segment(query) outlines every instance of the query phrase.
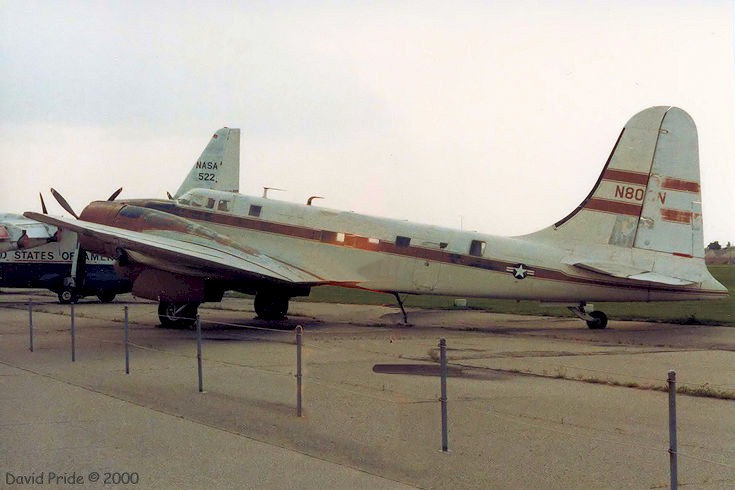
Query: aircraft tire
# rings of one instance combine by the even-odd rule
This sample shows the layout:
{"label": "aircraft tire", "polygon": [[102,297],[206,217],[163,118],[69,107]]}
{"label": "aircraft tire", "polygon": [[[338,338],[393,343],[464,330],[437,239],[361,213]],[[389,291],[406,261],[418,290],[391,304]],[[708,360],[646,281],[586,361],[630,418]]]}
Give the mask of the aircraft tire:
{"label": "aircraft tire", "polygon": [[184,328],[188,327],[194,323],[197,313],[199,304],[195,303],[185,303],[185,304],[160,301],[158,309],[158,315],[162,327],[167,328]]}
{"label": "aircraft tire", "polygon": [[283,320],[286,316],[289,305],[289,297],[275,293],[265,291],[257,293],[254,302],[254,308],[258,318],[265,320]]}
{"label": "aircraft tire", "polygon": [[117,295],[113,292],[105,291],[100,291],[97,295],[98,298],[100,302],[105,303],[109,303],[113,301],[116,296]]}
{"label": "aircraft tire", "polygon": [[66,288],[58,292],[58,299],[61,304],[69,304],[78,302],[78,297],[72,289]]}
{"label": "aircraft tire", "polygon": [[586,322],[590,329],[605,329],[607,325],[608,320],[607,316],[604,312],[600,311],[594,311],[588,314],[593,317],[595,320],[590,320]]}

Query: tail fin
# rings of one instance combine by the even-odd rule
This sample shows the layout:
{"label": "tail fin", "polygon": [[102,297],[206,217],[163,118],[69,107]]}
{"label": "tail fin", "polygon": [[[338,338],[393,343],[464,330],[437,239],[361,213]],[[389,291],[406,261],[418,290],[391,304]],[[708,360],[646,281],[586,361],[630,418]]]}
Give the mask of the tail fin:
{"label": "tail fin", "polygon": [[678,107],[650,107],[633,116],[624,127],[594,188],[583,202],[574,211],[551,227],[534,234],[537,238],[614,245],[622,247],[643,249],[690,257],[703,257],[704,251],[702,224],[697,130],[692,118]]}
{"label": "tail fin", "polygon": [[221,128],[215,133],[186,178],[173,197],[177,198],[189,190],[196,188],[212,189],[235,192],[239,192],[240,142],[240,129]]}

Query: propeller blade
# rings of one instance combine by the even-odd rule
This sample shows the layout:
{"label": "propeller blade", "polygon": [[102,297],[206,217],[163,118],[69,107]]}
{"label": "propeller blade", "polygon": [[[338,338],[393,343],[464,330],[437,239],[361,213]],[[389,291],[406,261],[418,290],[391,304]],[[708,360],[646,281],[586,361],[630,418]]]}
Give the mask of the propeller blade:
{"label": "propeller blade", "polygon": [[74,211],[68,203],[61,194],[56,191],[55,189],[51,188],[50,190],[52,194],[57,201],[61,206],[62,208],[68,212],[77,219],[79,219],[78,215]]}
{"label": "propeller blade", "polygon": [[43,197],[41,193],[39,193],[39,197],[41,202],[42,209],[42,213],[45,215],[49,214],[48,213],[47,210]]}
{"label": "propeller blade", "polygon": [[114,201],[116,197],[120,194],[123,189],[122,187],[118,189],[106,200],[109,201]]}

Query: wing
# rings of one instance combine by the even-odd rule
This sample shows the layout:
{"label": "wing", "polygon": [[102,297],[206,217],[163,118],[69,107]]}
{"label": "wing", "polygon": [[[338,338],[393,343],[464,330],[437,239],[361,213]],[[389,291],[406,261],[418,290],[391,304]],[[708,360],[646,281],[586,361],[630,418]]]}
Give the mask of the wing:
{"label": "wing", "polygon": [[308,284],[312,285],[329,282],[317,276],[294,266],[270,257],[255,250],[248,251],[226,246],[216,242],[193,242],[194,238],[182,233],[171,232],[166,236],[150,233],[143,233],[95,223],[26,212],[23,216],[64,229],[75,231],[80,237],[87,237],[104,244],[106,250],[124,250],[132,261],[163,270],[203,277],[229,279],[266,279],[290,283]]}

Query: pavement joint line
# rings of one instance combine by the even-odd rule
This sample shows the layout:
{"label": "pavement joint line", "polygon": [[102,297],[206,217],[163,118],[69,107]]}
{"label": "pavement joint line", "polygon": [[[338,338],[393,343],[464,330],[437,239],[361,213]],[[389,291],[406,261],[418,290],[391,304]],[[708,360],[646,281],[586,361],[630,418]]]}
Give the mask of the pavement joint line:
{"label": "pavement joint line", "polygon": [[[621,441],[616,441],[598,436],[588,437],[573,434],[557,429],[551,428],[529,423],[525,423],[515,419],[524,417],[521,415],[516,415],[489,410],[488,411],[491,415],[513,421],[521,425],[525,425],[532,428],[550,431],[576,438],[583,438],[600,442],[604,442],[638,448],[667,453],[669,452],[669,448],[650,446]],[[735,469],[735,466],[696,456],[691,455],[677,451],[677,455],[710,463],[732,469]],[[574,425],[572,424],[566,424],[546,419],[535,419],[538,420],[543,420],[550,423],[557,423],[563,425]],[[486,413],[472,407],[467,407],[475,412]],[[588,430],[594,430],[594,428],[580,426],[576,427]]]}
{"label": "pavement joint line", "polygon": [[192,419],[182,415],[151,407],[101,391],[90,386],[86,386],[63,379],[58,378],[50,374],[37,372],[32,369],[14,365],[5,361],[0,358],[0,364],[17,369],[58,382],[104,396],[109,398],[115,400],[167,416],[176,418],[211,429],[221,432],[227,433],[269,446],[277,447],[284,450],[300,454],[309,458],[343,467],[384,480],[416,488],[422,488],[412,483],[408,483],[381,475],[377,473],[371,472],[359,467],[349,465],[310,454],[297,449],[255,437],[235,431],[220,427],[198,420]]}
{"label": "pavement joint line", "polygon": [[[603,384],[613,387],[660,392],[666,390],[665,379],[638,377],[650,381],[663,382],[659,385],[646,385],[628,386],[624,384],[618,383],[613,380],[608,381],[604,380],[595,381],[586,379],[580,379],[564,375],[560,376],[553,373],[549,374],[537,373],[529,371],[521,371],[516,369],[502,368],[495,368],[454,363],[448,363],[448,366],[456,366],[470,370],[499,372],[512,375],[553,379],[591,384]],[[586,370],[602,373],[627,377],[637,377],[633,375],[566,366],[560,364],[560,368]],[[728,385],[704,383],[680,383],[678,385],[696,388],[705,385],[712,387],[721,387],[732,388]],[[718,398],[709,396],[697,395],[685,392],[678,392],[679,395],[701,398]],[[724,400],[727,401],[732,401],[731,397]]]}

